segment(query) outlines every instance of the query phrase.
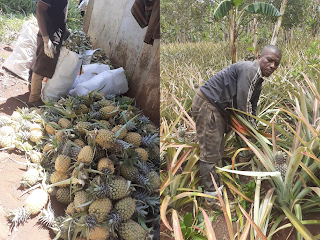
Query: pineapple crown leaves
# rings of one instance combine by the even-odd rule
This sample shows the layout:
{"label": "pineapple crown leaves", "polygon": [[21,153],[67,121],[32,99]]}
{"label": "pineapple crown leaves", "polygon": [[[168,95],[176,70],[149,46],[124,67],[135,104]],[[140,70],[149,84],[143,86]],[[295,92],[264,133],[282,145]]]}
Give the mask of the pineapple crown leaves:
{"label": "pineapple crown leaves", "polygon": [[29,217],[30,219],[30,213],[29,213],[22,207],[23,208],[12,210],[10,210],[7,216],[8,220],[11,221],[10,231],[11,231],[16,227],[20,225],[22,223],[26,222]]}
{"label": "pineapple crown leaves", "polygon": [[127,124],[128,124],[134,121],[138,116],[137,114],[136,116],[132,118],[123,125],[115,134],[116,138],[118,138],[123,130],[127,128]]}
{"label": "pineapple crown leaves", "polygon": [[51,202],[49,199],[49,202],[47,206],[47,209],[43,209],[41,210],[41,214],[39,218],[38,217],[38,222],[48,227],[50,227],[54,224],[55,220],[55,216],[54,211],[51,206]]}
{"label": "pineapple crown leaves", "polygon": [[104,124],[100,121],[96,119],[90,119],[93,121],[97,123],[103,128],[108,130],[109,128]]}
{"label": "pineapple crown leaves", "polygon": [[142,137],[141,142],[142,146],[144,146],[150,148],[156,145],[157,144],[159,144],[160,138],[158,137],[158,133],[154,134],[149,134],[145,136]]}
{"label": "pineapple crown leaves", "polygon": [[117,211],[113,209],[108,215],[106,220],[108,228],[109,228],[111,233],[114,234],[115,232],[116,229],[117,231],[122,221],[121,216]]}

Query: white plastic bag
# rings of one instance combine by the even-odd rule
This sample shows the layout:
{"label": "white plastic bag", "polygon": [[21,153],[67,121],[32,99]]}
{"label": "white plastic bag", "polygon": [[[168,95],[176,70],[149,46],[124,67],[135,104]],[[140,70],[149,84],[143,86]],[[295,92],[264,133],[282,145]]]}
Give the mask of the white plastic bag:
{"label": "white plastic bag", "polygon": [[72,89],[76,87],[78,84],[89,80],[95,76],[105,71],[110,70],[110,66],[108,65],[96,63],[95,64],[83,65],[81,75],[78,75],[72,86]]}
{"label": "white plastic bag", "polygon": [[36,56],[37,40],[37,32],[39,31],[36,18],[33,15],[29,20],[24,23],[20,32],[20,35],[12,52],[8,59],[4,62],[3,67],[4,67],[17,75],[28,82],[29,72],[34,62]]}
{"label": "white plastic bag", "polygon": [[106,95],[110,94],[114,94],[117,95],[126,93],[128,90],[128,84],[124,71],[122,67],[117,69],[105,71],[97,75],[89,80],[82,83],[79,83],[75,88],[70,91],[70,95],[76,96],[76,95],[80,96],[85,95],[94,90],[102,88],[101,92],[105,94]]}
{"label": "white plastic bag", "polygon": [[66,47],[62,47],[55,71],[53,77],[50,79],[48,79],[42,90],[42,96],[45,101],[52,100],[57,100],[64,96],[68,94],[71,87],[74,82],[77,75],[80,69],[81,64],[81,60],[80,60],[78,55],[70,50],[66,49]]}
{"label": "white plastic bag", "polygon": [[80,4],[78,8],[82,11],[86,11],[87,9],[87,7],[89,0],[83,0]]}

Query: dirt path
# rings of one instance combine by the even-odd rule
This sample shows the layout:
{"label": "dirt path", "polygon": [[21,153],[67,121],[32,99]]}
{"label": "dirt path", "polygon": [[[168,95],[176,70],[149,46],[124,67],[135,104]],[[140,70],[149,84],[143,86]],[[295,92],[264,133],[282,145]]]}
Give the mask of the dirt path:
{"label": "dirt path", "polygon": [[[10,226],[6,218],[7,211],[22,207],[25,199],[27,198],[28,194],[23,195],[20,199],[19,197],[24,190],[20,186],[21,177],[26,170],[26,166],[14,162],[9,159],[9,157],[21,162],[25,162],[25,158],[24,153],[16,151],[9,152],[5,151],[0,151],[0,222],[0,240],[47,240],[52,239],[56,236],[50,229],[50,231],[37,224],[37,216],[34,216],[23,225],[19,226],[16,231],[14,231],[10,235]],[[10,116],[17,107],[25,107],[25,105],[22,101],[27,102],[29,93],[27,82],[19,78],[2,68],[3,63],[7,57],[11,54],[13,47],[12,45],[0,45],[0,115]],[[55,211],[58,215],[62,215],[64,211],[65,206],[56,202],[55,199],[52,199],[52,205]]]}

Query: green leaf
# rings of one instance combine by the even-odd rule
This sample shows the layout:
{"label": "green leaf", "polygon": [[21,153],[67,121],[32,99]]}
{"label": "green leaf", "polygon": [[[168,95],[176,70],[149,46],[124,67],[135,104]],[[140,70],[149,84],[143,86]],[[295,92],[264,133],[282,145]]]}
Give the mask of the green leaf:
{"label": "green leaf", "polygon": [[245,7],[245,9],[247,12],[255,14],[255,13],[260,14],[271,16],[280,17],[281,15],[280,13],[273,5],[261,2],[256,3],[250,4]]}
{"label": "green leaf", "polygon": [[234,4],[232,1],[224,1],[219,4],[219,5],[216,9],[214,13],[214,17],[217,21],[218,20],[222,18],[227,15],[230,10]]}
{"label": "green leaf", "polygon": [[192,222],[193,222],[192,218],[192,214],[190,212],[186,213],[186,214],[184,218],[183,222],[187,228],[192,226]]}
{"label": "green leaf", "polygon": [[206,237],[199,234],[197,234],[193,236],[193,240],[207,240],[207,238]]}
{"label": "green leaf", "polygon": [[233,2],[236,8],[237,8],[243,4],[243,0],[233,0]]}

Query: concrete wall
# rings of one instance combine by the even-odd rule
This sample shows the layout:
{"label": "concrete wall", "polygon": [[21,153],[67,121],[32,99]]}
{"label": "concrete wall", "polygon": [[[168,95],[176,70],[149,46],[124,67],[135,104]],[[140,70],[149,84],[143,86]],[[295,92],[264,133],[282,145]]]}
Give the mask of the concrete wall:
{"label": "concrete wall", "polygon": [[87,11],[83,28],[86,33],[90,36],[94,48],[102,48],[110,58],[115,67],[123,67],[127,72],[130,77],[129,82],[129,91],[127,95],[136,98],[137,106],[142,109],[145,115],[153,122],[159,126],[160,114],[160,40],[155,40],[153,46],[144,43],[143,41],[147,28],[141,28],[131,14],[131,10],[134,0],[90,0]]}

